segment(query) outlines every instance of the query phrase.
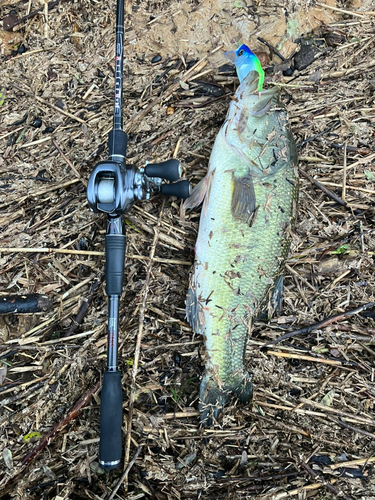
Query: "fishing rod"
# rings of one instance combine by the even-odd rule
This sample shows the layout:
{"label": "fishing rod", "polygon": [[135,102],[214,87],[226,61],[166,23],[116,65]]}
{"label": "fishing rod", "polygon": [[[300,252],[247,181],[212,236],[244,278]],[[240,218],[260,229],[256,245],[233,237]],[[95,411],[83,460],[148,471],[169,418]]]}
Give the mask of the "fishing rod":
{"label": "fishing rod", "polygon": [[[99,462],[101,468],[108,470],[118,467],[121,460],[122,450],[121,430],[122,422],[122,398],[121,373],[118,368],[119,303],[123,287],[126,244],[126,235],[121,216],[138,200],[148,199],[156,190],[167,196],[175,196],[184,199],[190,195],[190,183],[186,180],[179,180],[181,176],[180,164],[175,158],[156,164],[149,164],[139,169],[134,166],[126,164],[127,134],[122,130],[123,78],[123,66],[124,0],[117,0],[116,26],[115,78],[113,128],[108,137],[109,159],[98,163],[92,171],[87,188],[87,197],[90,208],[93,212],[107,214],[107,230],[105,238],[105,263],[106,293],[108,297],[108,322],[107,367],[103,377],[101,396]],[[171,181],[167,185],[163,180]]]}

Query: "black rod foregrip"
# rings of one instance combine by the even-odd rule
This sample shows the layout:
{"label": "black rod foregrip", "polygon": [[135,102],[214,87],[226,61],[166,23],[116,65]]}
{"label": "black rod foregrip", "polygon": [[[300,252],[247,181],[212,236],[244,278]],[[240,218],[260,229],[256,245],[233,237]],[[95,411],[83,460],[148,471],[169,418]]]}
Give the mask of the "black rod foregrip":
{"label": "black rod foregrip", "polygon": [[105,273],[106,277],[106,292],[108,296],[115,295],[121,296],[122,292],[124,275],[125,247],[126,249],[126,238],[124,234],[107,234],[105,238],[106,269]]}
{"label": "black rod foregrip", "polygon": [[99,464],[102,469],[109,470],[118,467],[121,459],[122,451],[121,426],[122,426],[122,400],[121,373],[118,371],[111,372],[107,370],[104,374],[101,395],[100,422]]}
{"label": "black rod foregrip", "polygon": [[109,134],[108,141],[109,155],[110,157],[115,156],[122,156],[124,159],[124,164],[125,162],[126,155],[127,149],[127,142],[128,140],[127,135],[124,131],[120,130],[112,130]]}

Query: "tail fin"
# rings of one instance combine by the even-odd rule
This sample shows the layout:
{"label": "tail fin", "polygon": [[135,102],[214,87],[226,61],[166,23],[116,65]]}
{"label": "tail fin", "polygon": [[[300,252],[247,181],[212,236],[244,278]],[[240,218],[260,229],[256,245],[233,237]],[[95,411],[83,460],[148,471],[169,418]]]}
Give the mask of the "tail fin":
{"label": "tail fin", "polygon": [[201,382],[200,391],[200,402],[199,406],[200,414],[200,419],[203,426],[210,427],[213,425],[213,421],[217,419],[222,409],[233,397],[237,397],[242,404],[247,404],[251,402],[253,394],[253,389],[249,374],[245,371],[245,376],[238,380],[237,383],[232,383],[228,386],[219,387],[216,381],[211,378],[208,374],[204,374]]}

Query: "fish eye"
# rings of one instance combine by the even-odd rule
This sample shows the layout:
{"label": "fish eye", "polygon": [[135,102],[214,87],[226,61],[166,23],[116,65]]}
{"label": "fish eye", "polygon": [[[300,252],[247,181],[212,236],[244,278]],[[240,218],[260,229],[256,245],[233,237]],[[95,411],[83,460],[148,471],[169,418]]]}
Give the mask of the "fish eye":
{"label": "fish eye", "polygon": [[244,49],[241,49],[238,54],[240,56],[242,56],[244,53]]}

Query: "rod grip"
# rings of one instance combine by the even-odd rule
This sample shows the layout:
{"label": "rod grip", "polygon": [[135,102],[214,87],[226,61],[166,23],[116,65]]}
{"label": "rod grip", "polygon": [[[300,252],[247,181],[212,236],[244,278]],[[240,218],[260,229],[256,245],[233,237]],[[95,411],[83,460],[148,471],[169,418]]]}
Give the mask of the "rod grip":
{"label": "rod grip", "polygon": [[122,451],[121,426],[122,426],[122,399],[121,376],[120,371],[111,372],[107,371],[104,374],[101,395],[100,422],[99,464],[102,469],[109,470],[118,467],[121,459]]}
{"label": "rod grip", "polygon": [[126,241],[125,235],[121,234],[107,234],[105,238],[106,268],[105,275],[106,273],[106,292],[108,296],[113,295],[121,296],[122,292],[124,275],[124,268]]}
{"label": "rod grip", "polygon": [[117,155],[124,157],[124,164],[125,162],[127,147],[127,135],[124,131],[120,130],[111,130],[109,134],[108,142],[109,154],[110,156]]}

